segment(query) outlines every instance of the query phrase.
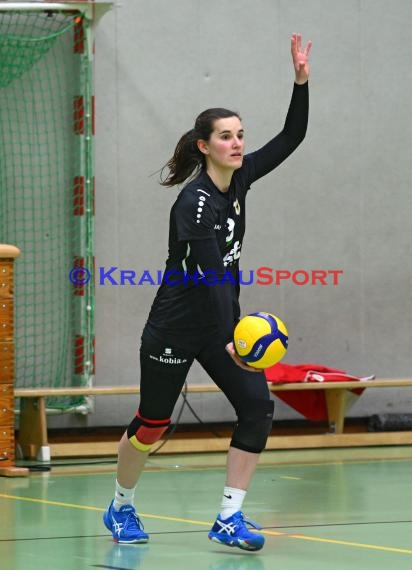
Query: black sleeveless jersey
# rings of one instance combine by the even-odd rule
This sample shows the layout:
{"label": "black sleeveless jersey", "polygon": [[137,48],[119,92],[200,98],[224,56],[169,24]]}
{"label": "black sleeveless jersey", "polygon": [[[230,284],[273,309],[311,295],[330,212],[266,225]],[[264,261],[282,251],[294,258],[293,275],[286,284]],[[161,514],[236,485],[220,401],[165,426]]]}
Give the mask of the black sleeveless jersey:
{"label": "black sleeveless jersey", "polygon": [[242,167],[234,172],[228,191],[224,193],[219,190],[205,171],[201,171],[199,175],[182,189],[171,210],[169,232],[169,250],[162,281],[149,314],[148,325],[153,334],[166,335],[183,344],[188,345],[192,339],[215,331],[225,344],[232,340],[234,325],[240,316],[239,297],[239,263],[245,231],[246,195],[252,183],[275,168],[290,155],[305,137],[308,117],[308,84],[300,85],[295,84],[290,105],[283,130],[262,148],[244,156]]}

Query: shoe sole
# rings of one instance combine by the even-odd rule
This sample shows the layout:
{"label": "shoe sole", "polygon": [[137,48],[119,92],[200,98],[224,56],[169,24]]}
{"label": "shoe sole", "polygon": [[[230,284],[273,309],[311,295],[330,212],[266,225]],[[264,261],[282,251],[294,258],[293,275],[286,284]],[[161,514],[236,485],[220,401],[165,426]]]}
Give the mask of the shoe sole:
{"label": "shoe sole", "polygon": [[149,539],[137,539],[128,541],[126,540],[118,540],[113,537],[113,541],[117,543],[118,544],[143,544],[147,543]]}
{"label": "shoe sole", "polygon": [[208,535],[208,538],[212,541],[228,547],[237,547],[243,550],[253,551],[257,551],[263,548],[264,542],[258,545],[254,545],[249,543],[245,540],[238,539],[226,541],[221,539],[214,535]]}

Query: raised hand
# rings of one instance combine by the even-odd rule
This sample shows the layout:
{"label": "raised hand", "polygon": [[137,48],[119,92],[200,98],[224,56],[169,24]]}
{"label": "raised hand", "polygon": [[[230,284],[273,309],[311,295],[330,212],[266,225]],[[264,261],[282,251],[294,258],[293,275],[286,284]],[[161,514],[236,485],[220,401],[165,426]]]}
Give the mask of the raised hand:
{"label": "raised hand", "polygon": [[310,40],[302,51],[302,41],[301,34],[297,33],[294,33],[291,38],[291,52],[294,66],[295,70],[295,79],[296,83],[300,84],[304,84],[308,79],[310,71],[309,62],[309,54],[313,43]]}

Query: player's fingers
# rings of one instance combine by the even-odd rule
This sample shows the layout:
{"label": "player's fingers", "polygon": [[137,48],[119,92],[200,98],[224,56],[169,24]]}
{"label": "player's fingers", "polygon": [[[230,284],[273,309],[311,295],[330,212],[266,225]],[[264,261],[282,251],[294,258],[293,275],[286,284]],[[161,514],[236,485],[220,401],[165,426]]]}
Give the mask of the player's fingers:
{"label": "player's fingers", "polygon": [[297,49],[300,53],[301,49],[301,41],[302,37],[300,33],[296,34],[296,39]]}
{"label": "player's fingers", "polygon": [[234,344],[232,341],[225,346],[226,351],[231,355],[231,356],[235,354]]}
{"label": "player's fingers", "polygon": [[304,51],[304,52],[307,58],[309,55],[310,51],[312,47],[312,41],[308,41],[307,45]]}
{"label": "player's fingers", "polygon": [[294,56],[297,52],[297,40],[296,35],[294,32],[291,37],[291,51]]}

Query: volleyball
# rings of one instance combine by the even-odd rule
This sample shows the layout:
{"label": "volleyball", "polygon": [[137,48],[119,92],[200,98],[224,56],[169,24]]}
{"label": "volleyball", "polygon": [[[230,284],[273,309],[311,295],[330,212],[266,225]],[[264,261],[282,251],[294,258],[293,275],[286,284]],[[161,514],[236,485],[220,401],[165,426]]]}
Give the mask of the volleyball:
{"label": "volleyball", "polygon": [[280,318],[270,313],[264,312],[256,312],[248,315],[242,318],[235,327],[234,334],[234,344],[236,352],[244,362],[253,367],[260,369],[264,369],[274,365],[282,359],[286,353],[288,346],[288,332],[286,327]]}

